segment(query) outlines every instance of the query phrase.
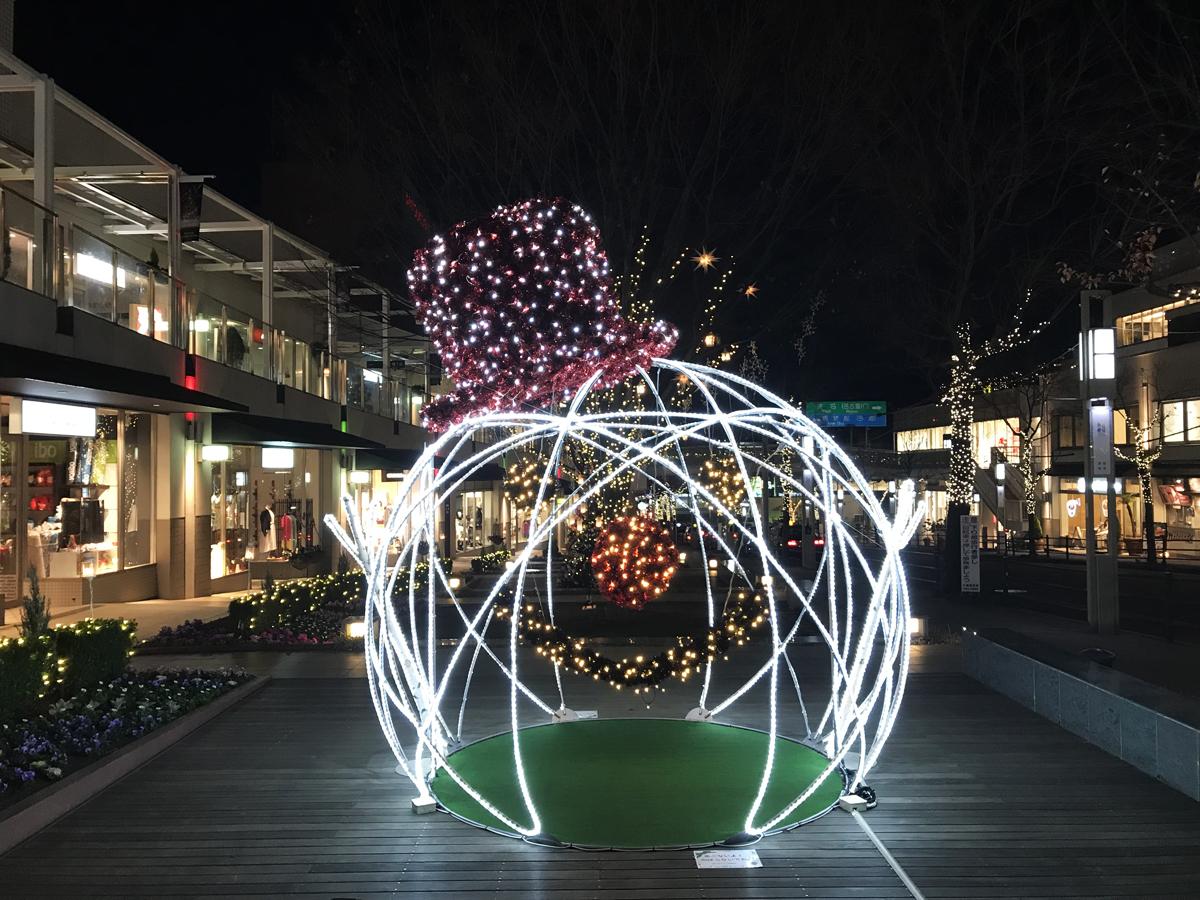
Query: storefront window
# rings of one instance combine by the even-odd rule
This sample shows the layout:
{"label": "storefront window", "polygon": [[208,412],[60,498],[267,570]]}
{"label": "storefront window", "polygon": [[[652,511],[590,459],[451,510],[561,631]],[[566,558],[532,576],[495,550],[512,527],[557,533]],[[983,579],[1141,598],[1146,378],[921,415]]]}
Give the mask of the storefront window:
{"label": "storefront window", "polygon": [[[212,534],[210,552],[210,576],[215,578],[244,571],[247,567],[248,551],[253,545],[250,499],[250,490],[253,447],[238,446],[231,448],[230,460],[212,463],[212,483],[211,510]],[[249,551],[249,558],[253,558],[253,551]]]}
{"label": "storefront window", "polygon": [[292,555],[312,549],[319,544],[321,511],[319,504],[320,465],[323,450],[281,448],[233,447],[228,461],[212,463],[212,527],[210,573],[214,578],[245,571],[252,560],[289,559]]}
{"label": "storefront window", "polygon": [[126,413],[123,440],[123,481],[121,487],[121,525],[123,532],[124,568],[149,564],[152,560],[152,432],[153,426],[151,416],[144,413]]}
{"label": "storefront window", "polygon": [[945,434],[949,433],[949,426],[939,426],[935,427],[905,430],[896,433],[896,451],[901,452],[907,452],[943,449]]}
{"label": "storefront window", "polygon": [[12,601],[18,597],[18,576],[17,541],[21,519],[19,504],[17,472],[17,443],[9,435],[9,412],[7,403],[0,403],[0,604]]}
{"label": "storefront window", "polygon": [[44,578],[79,578],[85,571],[85,562],[97,575],[115,571],[120,567],[118,520],[120,500],[119,414],[101,409],[96,417],[96,437],[49,438],[32,435],[27,438],[27,542],[30,564],[39,568]]}
{"label": "storefront window", "polygon": [[[21,584],[31,567],[47,582],[98,576],[154,562],[153,532],[154,506],[153,416],[107,409],[95,410],[95,435],[71,437],[11,433],[13,399],[0,400],[0,596],[9,601],[20,596]],[[63,592],[65,596],[83,597],[78,585]]]}

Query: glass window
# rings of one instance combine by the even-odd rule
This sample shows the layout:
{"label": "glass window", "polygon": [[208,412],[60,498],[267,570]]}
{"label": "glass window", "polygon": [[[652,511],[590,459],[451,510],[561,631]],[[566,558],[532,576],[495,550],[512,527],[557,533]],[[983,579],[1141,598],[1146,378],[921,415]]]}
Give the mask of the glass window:
{"label": "glass window", "polygon": [[1181,400],[1161,403],[1161,434],[1163,442],[1181,442],[1185,439],[1184,422],[1184,404]]}
{"label": "glass window", "polygon": [[1190,442],[1200,442],[1200,399],[1186,400],[1186,440]]}
{"label": "glass window", "polygon": [[896,433],[896,448],[898,452],[905,452],[943,449],[944,435],[949,433],[949,426],[940,426],[931,428],[913,429]]}
{"label": "glass window", "polygon": [[9,241],[7,267],[3,276],[6,281],[32,290],[33,254],[33,243],[29,235],[10,229],[8,235]]}
{"label": "glass window", "polygon": [[125,413],[121,497],[121,523],[124,547],[124,568],[149,564],[152,560],[152,527],[153,523],[152,504],[152,437],[153,421],[148,413]]}
{"label": "glass window", "polygon": [[256,529],[251,526],[251,489],[252,447],[236,446],[231,449],[230,460],[212,463],[210,575],[213,579],[246,570],[248,557],[253,558],[252,542]]}
{"label": "glass window", "polygon": [[126,271],[117,265],[115,251],[103,242],[80,230],[74,230],[74,253],[72,257],[72,305],[89,313],[111,321],[116,321],[116,291],[125,289],[126,283]]}
{"label": "glass window", "polygon": [[1081,417],[1073,415],[1060,415],[1058,421],[1058,446],[1063,449],[1075,449],[1083,446],[1083,431]]}
{"label": "glass window", "polygon": [[8,403],[0,403],[0,604],[17,600],[18,592],[17,530],[20,525],[20,512],[18,508],[17,449],[16,441],[8,435]]}
{"label": "glass window", "polygon": [[1169,311],[1198,302],[1196,298],[1186,298],[1177,301],[1117,318],[1115,322],[1118,344],[1124,346],[1167,337],[1169,330],[1167,315]]}

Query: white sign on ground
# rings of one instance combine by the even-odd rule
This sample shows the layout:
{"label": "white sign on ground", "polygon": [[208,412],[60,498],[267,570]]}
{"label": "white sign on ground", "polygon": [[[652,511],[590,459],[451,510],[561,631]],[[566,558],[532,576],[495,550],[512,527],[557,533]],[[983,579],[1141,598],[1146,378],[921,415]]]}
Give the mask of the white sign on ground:
{"label": "white sign on ground", "polygon": [[762,868],[761,860],[756,850],[750,849],[713,848],[693,851],[698,869],[727,869]]}
{"label": "white sign on ground", "polygon": [[960,592],[965,593],[980,593],[980,570],[979,525],[977,516],[963,515],[960,519]]}

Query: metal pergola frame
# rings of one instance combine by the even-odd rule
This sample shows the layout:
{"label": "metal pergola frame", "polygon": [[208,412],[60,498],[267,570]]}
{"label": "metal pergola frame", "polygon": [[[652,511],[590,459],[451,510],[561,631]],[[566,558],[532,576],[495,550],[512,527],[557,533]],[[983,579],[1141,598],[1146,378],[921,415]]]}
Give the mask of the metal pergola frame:
{"label": "metal pergola frame", "polygon": [[204,184],[199,240],[181,241],[180,184],[208,176],[191,176],[6,50],[0,48],[0,93],[32,97],[32,133],[27,146],[7,132],[21,130],[20,123],[9,121],[0,137],[0,183],[32,183],[32,201],[51,213],[65,201],[91,209],[103,217],[105,235],[147,237],[166,246],[166,271],[180,279],[185,250],[192,258],[191,268],[200,272],[225,272],[251,279],[261,286],[261,321],[273,323],[276,300],[310,301],[324,319],[330,351],[365,367],[385,371],[410,365],[425,369],[427,338],[397,325],[395,320],[412,312],[410,300],[349,267],[340,266],[329,254]]}

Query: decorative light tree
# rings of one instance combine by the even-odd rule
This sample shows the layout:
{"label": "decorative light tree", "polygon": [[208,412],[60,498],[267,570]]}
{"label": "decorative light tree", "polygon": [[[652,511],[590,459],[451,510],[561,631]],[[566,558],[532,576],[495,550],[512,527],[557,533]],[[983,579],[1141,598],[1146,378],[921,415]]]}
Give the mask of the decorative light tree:
{"label": "decorative light tree", "polygon": [[951,441],[947,491],[946,551],[944,562],[948,583],[957,584],[960,544],[959,520],[969,512],[974,493],[977,467],[974,445],[974,420],[975,402],[983,387],[977,368],[982,361],[1025,344],[1047,325],[1044,319],[1028,331],[1023,321],[1033,292],[1028,289],[1014,312],[1008,329],[1001,335],[980,342],[976,341],[968,324],[960,323],[955,330],[955,349],[949,361],[949,384],[941,400],[949,412]]}
{"label": "decorative light tree", "polygon": [[1137,472],[1143,509],[1143,526],[1148,562],[1152,563],[1156,561],[1155,524],[1152,478],[1153,463],[1161,456],[1161,444],[1157,443],[1161,422],[1159,412],[1156,408],[1145,425],[1138,423],[1127,423],[1128,432],[1132,438],[1131,448],[1128,452],[1115,441],[1113,449],[1118,457],[1134,464]]}

